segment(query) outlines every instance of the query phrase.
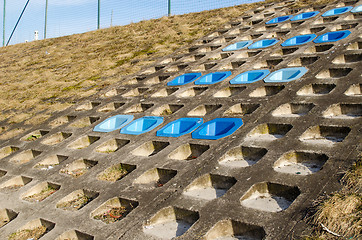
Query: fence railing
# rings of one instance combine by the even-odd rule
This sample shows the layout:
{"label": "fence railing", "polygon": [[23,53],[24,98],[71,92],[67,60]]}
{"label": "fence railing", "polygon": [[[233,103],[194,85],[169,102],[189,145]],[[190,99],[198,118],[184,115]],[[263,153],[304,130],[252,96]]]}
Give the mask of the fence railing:
{"label": "fence railing", "polygon": [[238,5],[246,3],[256,2],[262,0],[135,0],[132,1],[128,0],[20,0],[12,1],[0,0],[3,13],[2,23],[3,29],[3,46],[8,43],[12,44],[46,38],[51,38],[85,32],[117,25],[125,25],[134,22],[171,15],[176,15]]}

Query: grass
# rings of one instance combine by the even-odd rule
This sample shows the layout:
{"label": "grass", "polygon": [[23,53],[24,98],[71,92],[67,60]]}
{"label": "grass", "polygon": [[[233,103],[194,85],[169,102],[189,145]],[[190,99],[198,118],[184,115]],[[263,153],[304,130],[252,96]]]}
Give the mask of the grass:
{"label": "grass", "polygon": [[34,194],[30,196],[25,197],[24,200],[26,200],[32,202],[38,202],[42,201],[49,196],[57,191],[58,190],[50,186],[47,186],[47,187],[43,189],[38,193]]}
{"label": "grass", "polygon": [[359,159],[353,166],[344,176],[341,181],[343,184],[343,188],[339,191],[328,197],[319,201],[316,205],[315,209],[312,209],[315,211],[310,219],[310,223],[314,228],[313,235],[303,239],[307,240],[328,239],[359,239],[362,235],[362,156],[360,155]]}
{"label": "grass", "polygon": [[67,210],[72,210],[70,211],[78,210],[84,206],[90,201],[91,201],[91,198],[83,194],[78,194],[75,199],[62,203],[57,204],[56,206],[57,208],[61,208]]}
{"label": "grass", "polygon": [[99,181],[100,180],[114,182],[120,179],[126,175],[128,174],[128,170],[121,164],[117,164],[107,169],[102,173],[98,176]]}
{"label": "grass", "polygon": [[47,228],[43,226],[39,226],[39,227],[32,229],[26,229],[15,232],[10,235],[9,234],[8,240],[24,240],[31,239],[36,240],[43,236],[47,229]]}
{"label": "grass", "polygon": [[263,3],[256,3],[226,8],[149,20],[122,26],[118,26],[80,34],[19,44],[0,48],[0,54],[1,58],[0,69],[6,69],[0,76],[0,87],[2,91],[0,98],[0,121],[6,120],[8,124],[23,122],[30,125],[40,124],[56,112],[64,109],[83,99],[96,93],[100,90],[121,80],[123,76],[138,72],[142,67],[156,62],[159,58],[167,55],[218,28],[223,24],[242,14],[246,10],[253,8]]}

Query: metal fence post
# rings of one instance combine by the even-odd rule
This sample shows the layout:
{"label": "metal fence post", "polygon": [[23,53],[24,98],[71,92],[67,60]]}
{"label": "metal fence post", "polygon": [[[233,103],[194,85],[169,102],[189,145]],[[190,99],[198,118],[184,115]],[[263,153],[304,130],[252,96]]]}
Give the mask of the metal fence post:
{"label": "metal fence post", "polygon": [[168,0],[168,16],[171,16],[171,0]]}
{"label": "metal fence post", "polygon": [[47,31],[47,19],[48,5],[48,0],[46,0],[45,11],[45,16],[44,31],[44,39],[46,39]]}
{"label": "metal fence post", "polygon": [[6,16],[5,18],[6,14],[6,0],[4,0],[3,13],[3,46],[5,46],[5,24]]}
{"label": "metal fence post", "polygon": [[97,29],[100,29],[100,0],[98,0],[98,10],[97,25]]}

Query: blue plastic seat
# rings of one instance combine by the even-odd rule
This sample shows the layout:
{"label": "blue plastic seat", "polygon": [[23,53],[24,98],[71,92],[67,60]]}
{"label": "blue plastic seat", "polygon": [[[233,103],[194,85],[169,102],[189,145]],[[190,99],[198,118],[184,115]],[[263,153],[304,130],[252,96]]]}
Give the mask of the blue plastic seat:
{"label": "blue plastic seat", "polygon": [[322,14],[322,17],[326,17],[338,15],[343,14],[350,11],[354,7],[348,6],[347,7],[343,7],[337,8],[332,9]]}
{"label": "blue plastic seat", "polygon": [[266,48],[276,44],[276,43],[280,41],[276,39],[265,39],[258,41],[250,45],[248,48],[251,49]]}
{"label": "blue plastic seat", "polygon": [[175,86],[184,85],[189,83],[192,82],[198,78],[203,74],[199,73],[187,73],[182,75],[181,75],[175,78],[171,81],[167,83],[167,86]]}
{"label": "blue plastic seat", "polygon": [[161,124],[162,124],[163,120],[163,117],[156,117],[150,116],[147,116],[143,117],[133,121],[125,127],[121,129],[120,133],[124,134],[139,135],[148,132],[152,130]]}
{"label": "blue plastic seat", "polygon": [[311,41],[315,38],[316,38],[316,34],[309,34],[305,35],[301,35],[295,36],[284,41],[281,45],[285,47],[288,46],[292,46],[301,45],[307,43]]}
{"label": "blue plastic seat", "polygon": [[203,122],[203,118],[181,118],[171,122],[159,130],[158,130],[156,134],[157,136],[166,137],[179,137],[186,134],[190,133],[200,126]]}
{"label": "blue plastic seat", "polygon": [[291,21],[298,21],[308,19],[314,17],[320,13],[319,11],[314,11],[312,12],[307,12],[299,14],[294,17],[289,20]]}
{"label": "blue plastic seat", "polygon": [[115,115],[105,120],[99,124],[94,127],[93,131],[100,132],[110,132],[121,128],[129,123],[133,120],[134,116],[132,115]]}
{"label": "blue plastic seat", "polygon": [[342,31],[328,32],[324,34],[323,34],[316,38],[313,42],[316,43],[320,43],[333,42],[341,40],[345,38],[350,35],[351,32],[349,30],[346,30]]}
{"label": "blue plastic seat", "polygon": [[261,80],[267,76],[270,72],[270,71],[266,69],[264,70],[254,70],[245,72],[238,75],[230,81],[230,84],[243,84],[252,83]]}
{"label": "blue plastic seat", "polygon": [[288,16],[283,16],[274,18],[272,19],[265,23],[268,24],[275,24],[289,20],[293,15],[286,15]]}
{"label": "blue plastic seat", "polygon": [[217,118],[203,124],[197,129],[192,133],[192,138],[195,139],[203,139],[216,140],[222,138],[223,138],[232,134],[243,125],[243,122],[241,118]]}
{"label": "blue plastic seat", "polygon": [[253,41],[249,40],[250,41],[245,41],[237,42],[226,47],[221,50],[223,51],[232,51],[239,50],[246,47],[250,45]]}
{"label": "blue plastic seat", "polygon": [[219,82],[225,79],[231,75],[231,71],[228,71],[224,72],[218,72],[210,73],[206,75],[202,76],[202,77],[195,81],[195,85],[212,84],[218,83]]}
{"label": "blue plastic seat", "polygon": [[362,5],[358,5],[360,6],[357,6],[351,10],[351,12],[356,13],[358,13],[362,11]]}
{"label": "blue plastic seat", "polygon": [[287,82],[295,80],[301,78],[308,70],[307,68],[303,67],[296,67],[294,68],[287,68],[281,69],[271,73],[271,74],[264,79],[264,82]]}

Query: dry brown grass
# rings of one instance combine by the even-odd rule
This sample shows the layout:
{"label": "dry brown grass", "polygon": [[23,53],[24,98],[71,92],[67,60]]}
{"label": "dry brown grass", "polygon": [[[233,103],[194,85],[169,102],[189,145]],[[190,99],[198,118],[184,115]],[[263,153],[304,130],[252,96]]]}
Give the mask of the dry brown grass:
{"label": "dry brown grass", "polygon": [[[316,226],[314,236],[305,239],[362,239],[362,159],[361,155],[359,159],[349,172],[348,171],[342,179],[343,186],[342,190],[334,194],[320,203],[317,208],[317,210],[312,219],[313,224]],[[334,233],[329,233],[326,228],[330,231]],[[339,237],[333,234],[341,235]]]}
{"label": "dry brown grass", "polygon": [[8,123],[16,123],[26,121],[25,124],[38,124],[47,119],[52,113],[66,108],[83,98],[90,96],[105,87],[121,80],[123,76],[137,72],[144,66],[153,63],[160,57],[171,53],[176,49],[180,48],[218,28],[223,24],[240,15],[245,11],[262,3],[257,3],[215,10],[170,17],[166,17],[130,24],[126,26],[119,26],[81,34],[26,43],[0,48],[0,68],[2,73],[0,77],[0,87],[2,91],[0,98],[0,107],[1,111],[0,120],[8,119]]}

